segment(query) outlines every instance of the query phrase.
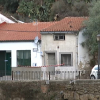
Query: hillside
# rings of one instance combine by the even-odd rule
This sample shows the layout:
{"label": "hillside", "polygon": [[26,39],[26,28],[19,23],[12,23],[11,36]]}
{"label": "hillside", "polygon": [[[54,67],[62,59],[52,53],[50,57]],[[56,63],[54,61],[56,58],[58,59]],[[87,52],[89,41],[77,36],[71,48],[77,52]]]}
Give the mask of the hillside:
{"label": "hillside", "polygon": [[59,20],[65,17],[70,16],[86,16],[90,15],[88,13],[88,9],[91,5],[91,0],[0,0],[0,12],[6,16],[10,18],[10,16],[14,16],[16,19],[21,20],[25,22],[31,22],[37,19],[37,20],[42,21],[48,21]]}

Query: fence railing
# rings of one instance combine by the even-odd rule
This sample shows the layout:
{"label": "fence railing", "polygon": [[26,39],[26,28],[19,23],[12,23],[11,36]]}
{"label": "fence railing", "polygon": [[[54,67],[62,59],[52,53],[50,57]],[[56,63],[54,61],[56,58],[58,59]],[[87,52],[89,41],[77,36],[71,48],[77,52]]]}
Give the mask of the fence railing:
{"label": "fence railing", "polygon": [[[8,72],[7,70],[6,74],[4,71],[0,71],[0,80],[63,80],[78,79],[90,79],[90,71],[16,71]],[[96,71],[95,74],[97,74]]]}

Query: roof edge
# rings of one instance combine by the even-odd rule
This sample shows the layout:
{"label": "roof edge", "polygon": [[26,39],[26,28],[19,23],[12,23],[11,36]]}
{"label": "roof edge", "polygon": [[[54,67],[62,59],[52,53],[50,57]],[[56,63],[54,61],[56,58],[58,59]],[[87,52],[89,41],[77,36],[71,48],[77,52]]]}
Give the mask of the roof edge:
{"label": "roof edge", "polygon": [[[0,42],[34,42],[34,40],[4,40],[6,41],[0,40]],[[41,40],[38,41],[41,42]]]}
{"label": "roof edge", "polygon": [[68,34],[73,33],[73,34],[77,32],[80,32],[78,31],[49,31],[45,32],[47,31],[43,31],[41,32],[40,30],[40,34],[56,34],[61,33]]}
{"label": "roof edge", "polygon": [[0,26],[5,25],[3,24],[8,24],[6,22],[2,22],[1,24],[0,22]]}

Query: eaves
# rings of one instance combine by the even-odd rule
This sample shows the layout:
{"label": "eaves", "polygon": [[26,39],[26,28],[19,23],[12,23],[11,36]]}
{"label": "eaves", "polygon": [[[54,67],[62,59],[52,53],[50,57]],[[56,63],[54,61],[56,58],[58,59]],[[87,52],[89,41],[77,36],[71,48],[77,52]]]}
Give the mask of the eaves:
{"label": "eaves", "polygon": [[65,34],[75,34],[80,31],[42,31],[39,33],[43,35],[46,34],[60,34],[58,33],[62,34],[60,33]]}
{"label": "eaves", "polygon": [[[0,40],[0,42],[34,42],[34,40]],[[41,40],[38,40],[38,42],[41,42]]]}

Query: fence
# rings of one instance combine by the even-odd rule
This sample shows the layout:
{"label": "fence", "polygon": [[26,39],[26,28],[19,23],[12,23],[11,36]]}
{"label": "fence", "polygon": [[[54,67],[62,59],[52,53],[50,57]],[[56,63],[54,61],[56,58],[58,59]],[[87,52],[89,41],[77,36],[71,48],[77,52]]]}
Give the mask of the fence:
{"label": "fence", "polygon": [[90,71],[18,71],[6,72],[6,73],[2,71],[0,73],[0,80],[64,80],[79,79],[90,79]]}

